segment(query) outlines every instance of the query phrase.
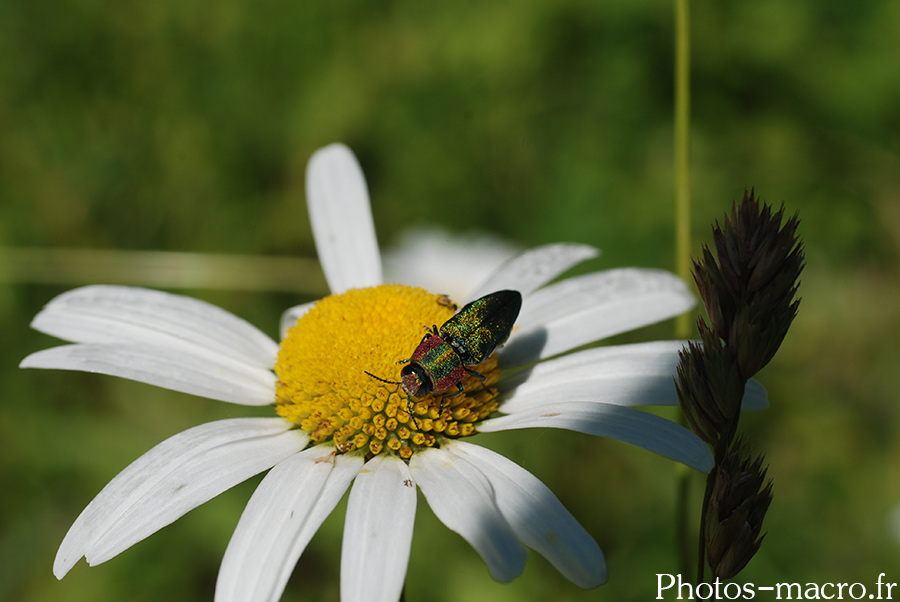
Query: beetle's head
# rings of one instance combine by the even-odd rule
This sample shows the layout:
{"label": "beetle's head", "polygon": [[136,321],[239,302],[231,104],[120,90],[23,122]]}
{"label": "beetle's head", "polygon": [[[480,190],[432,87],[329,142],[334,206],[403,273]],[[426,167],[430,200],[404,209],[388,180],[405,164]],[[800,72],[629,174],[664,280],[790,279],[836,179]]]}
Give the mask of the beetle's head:
{"label": "beetle's head", "polygon": [[433,381],[427,371],[418,362],[412,361],[401,369],[401,385],[404,390],[409,396],[418,397],[424,397],[433,391],[434,385]]}

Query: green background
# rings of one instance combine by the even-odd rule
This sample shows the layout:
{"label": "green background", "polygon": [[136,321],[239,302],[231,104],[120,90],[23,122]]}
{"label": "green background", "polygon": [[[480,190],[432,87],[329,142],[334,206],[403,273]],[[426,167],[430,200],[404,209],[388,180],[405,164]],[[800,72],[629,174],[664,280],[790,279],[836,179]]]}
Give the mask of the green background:
{"label": "green background", "polygon": [[[315,257],[303,192],[305,163],[316,147],[342,140],[357,153],[369,183],[379,241],[387,249],[407,230],[438,224],[453,233],[492,232],[522,247],[558,241],[588,242],[604,251],[587,269],[637,265],[673,269],[673,5],[642,0],[481,2],[156,0],[149,2],[13,0],[0,4],[0,246]],[[709,225],[751,186],[767,201],[799,213],[807,254],[799,316],[774,362],[759,377],[769,390],[771,409],[744,418],[756,450],[766,453],[775,487],[763,548],[739,578],[747,582],[861,582],[871,589],[879,572],[900,582],[900,525],[891,530],[891,512],[900,502],[900,406],[897,392],[900,216],[900,3],[889,0],[762,0],[693,4],[692,143],[693,253],[709,238]],[[220,557],[257,478],[235,488],[98,568],[81,563],[60,583],[51,575],[52,557],[70,524],[95,493],[130,461],[168,436],[210,419],[253,414],[250,410],[102,376],[17,369],[23,356],[56,343],[27,327],[39,307],[78,279],[58,269],[59,282],[33,282],[7,253],[0,268],[0,327],[3,333],[0,411],[0,601],[211,600]],[[508,586],[494,582],[474,550],[438,523],[420,497],[406,600],[647,600],[655,596],[656,574],[678,571],[674,532],[676,465],[621,443],[548,430],[522,431],[478,440],[507,454],[547,483],[606,551],[610,584],[582,592],[533,553],[523,575]],[[314,538],[289,583],[284,600],[338,600],[342,505]],[[303,275],[305,293],[178,289],[213,302],[249,320],[274,337],[281,310],[324,294],[321,274]],[[619,338],[618,342],[673,337],[669,323]]]}

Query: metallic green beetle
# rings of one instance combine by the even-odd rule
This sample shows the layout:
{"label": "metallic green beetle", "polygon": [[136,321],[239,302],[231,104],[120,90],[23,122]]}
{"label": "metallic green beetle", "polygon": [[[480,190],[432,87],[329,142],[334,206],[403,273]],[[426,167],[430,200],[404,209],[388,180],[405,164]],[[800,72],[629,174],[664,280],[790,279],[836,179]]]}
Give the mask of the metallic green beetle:
{"label": "metallic green beetle", "polygon": [[468,368],[482,363],[495,349],[507,340],[521,308],[522,298],[518,291],[502,290],[487,295],[469,303],[439,328],[435,325],[428,331],[409,359],[397,363],[408,363],[401,371],[400,381],[388,381],[366,372],[370,376],[384,382],[401,385],[408,397],[409,411],[412,416],[412,397],[424,397],[433,392],[441,392],[456,387],[457,391],[449,396],[454,396],[463,392],[462,380],[468,374],[484,380],[484,376]]}

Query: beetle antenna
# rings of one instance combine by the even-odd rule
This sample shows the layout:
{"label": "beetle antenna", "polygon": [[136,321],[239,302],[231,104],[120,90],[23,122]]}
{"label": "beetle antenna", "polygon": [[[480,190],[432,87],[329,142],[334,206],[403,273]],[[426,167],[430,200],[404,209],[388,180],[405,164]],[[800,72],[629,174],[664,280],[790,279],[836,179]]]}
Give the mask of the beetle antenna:
{"label": "beetle antenna", "polygon": [[[414,424],[417,430],[418,428],[418,424],[413,411],[411,398],[409,396],[407,397],[408,403],[408,412],[413,421]],[[402,385],[402,383],[398,381],[392,381],[381,378],[365,370],[364,373],[377,380],[389,384],[395,384]]]}
{"label": "beetle antenna", "polygon": [[381,378],[367,371],[364,371],[364,373],[377,380],[388,384],[402,384],[401,382],[397,381],[392,381]]}

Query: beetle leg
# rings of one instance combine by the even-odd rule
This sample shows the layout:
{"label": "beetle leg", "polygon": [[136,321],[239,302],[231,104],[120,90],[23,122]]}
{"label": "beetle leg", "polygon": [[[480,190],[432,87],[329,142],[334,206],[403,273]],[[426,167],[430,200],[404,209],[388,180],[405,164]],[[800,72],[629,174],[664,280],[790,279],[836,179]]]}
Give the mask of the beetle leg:
{"label": "beetle leg", "polygon": [[407,396],[408,404],[408,411],[416,429],[418,430],[419,428],[414,412],[411,396]]}
{"label": "beetle leg", "polygon": [[439,330],[436,325],[432,325],[431,330],[426,326],[425,328],[426,332],[420,344],[429,338],[433,336],[439,335]]}
{"label": "beetle leg", "polygon": [[441,397],[442,400],[449,397],[454,397],[459,395],[463,393],[464,391],[463,385],[460,381],[456,386],[457,386],[457,391],[451,395],[446,395]]}
{"label": "beetle leg", "polygon": [[439,419],[442,415],[442,411],[444,406],[444,401],[445,399],[457,396],[463,393],[464,389],[461,382],[457,384],[457,391],[450,395],[445,395],[441,396],[440,400],[439,413]]}
{"label": "beetle leg", "polygon": [[490,388],[485,385],[486,377],[478,372],[471,370],[467,368],[464,368],[468,375],[476,377],[481,380],[482,384],[482,390],[485,391],[490,392]]}
{"label": "beetle leg", "polygon": [[476,377],[482,381],[483,384],[487,378],[483,375],[475,371],[471,370],[467,368],[463,368],[468,375]]}

